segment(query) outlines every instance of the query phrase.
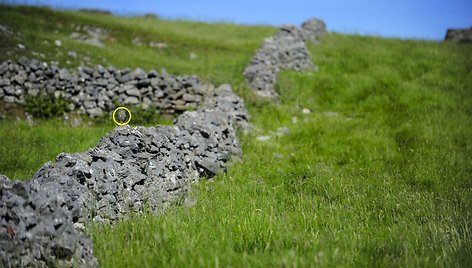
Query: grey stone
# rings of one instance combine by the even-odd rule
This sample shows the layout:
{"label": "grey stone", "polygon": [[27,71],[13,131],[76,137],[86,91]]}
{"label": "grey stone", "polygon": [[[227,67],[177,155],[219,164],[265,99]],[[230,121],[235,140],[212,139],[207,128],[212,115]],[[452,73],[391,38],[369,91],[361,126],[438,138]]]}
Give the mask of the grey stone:
{"label": "grey stone", "polygon": [[16,102],[16,98],[13,96],[4,96],[3,99],[4,102],[10,103],[14,103]]}
{"label": "grey stone", "polygon": [[154,78],[158,77],[158,74],[156,70],[153,70],[149,71],[149,72],[147,77],[150,78]]}
{"label": "grey stone", "polygon": [[19,75],[15,75],[12,80],[16,82],[16,83],[21,85],[25,82],[26,78],[23,74],[17,74]]}
{"label": "grey stone", "polygon": [[211,175],[214,175],[222,172],[223,171],[224,171],[220,165],[219,164],[216,158],[210,158],[206,157],[202,159],[198,161],[197,160],[197,164],[202,167],[208,172],[210,172]]}
{"label": "grey stone", "polygon": [[319,42],[321,38],[326,32],[326,25],[323,21],[319,19],[314,18],[304,22],[301,26],[303,38],[307,41],[309,41],[315,44]]}
{"label": "grey stone", "polygon": [[133,96],[139,98],[141,95],[138,89],[134,87],[128,87],[128,89],[126,89],[125,93],[129,96]]}
{"label": "grey stone", "polygon": [[182,99],[187,102],[197,102],[201,101],[202,97],[198,95],[185,93],[184,95],[183,93]]}
{"label": "grey stone", "polygon": [[124,75],[117,77],[117,81],[119,81],[121,83],[125,83],[132,80],[132,76],[129,74],[124,74]]}
{"label": "grey stone", "polygon": [[445,41],[457,42],[466,43],[471,43],[472,41],[472,27],[471,27],[467,29],[448,29],[445,37]]}
{"label": "grey stone", "polygon": [[142,79],[144,80],[140,80],[137,84],[137,87],[140,88],[147,87],[151,85],[151,80],[149,79]]}
{"label": "grey stone", "polygon": [[130,73],[132,74],[130,74],[133,79],[141,80],[146,78],[147,76],[146,72],[140,68],[136,68],[133,72]]}
{"label": "grey stone", "polygon": [[95,107],[97,106],[95,101],[85,101],[84,104],[83,104],[86,109],[96,108]]}
{"label": "grey stone", "polygon": [[256,140],[261,141],[267,141],[271,139],[271,136],[264,135],[266,136],[258,136],[257,135]]}
{"label": "grey stone", "polygon": [[125,98],[124,103],[125,104],[132,104],[134,105],[139,104],[139,99],[136,97],[133,96]]}
{"label": "grey stone", "polygon": [[280,137],[281,136],[289,134],[290,130],[289,128],[285,127],[281,127],[277,129],[277,133]]}
{"label": "grey stone", "polygon": [[10,81],[7,79],[0,79],[0,86],[6,86],[10,85]]}
{"label": "grey stone", "polygon": [[75,59],[77,58],[77,53],[74,51],[68,51],[67,55]]}
{"label": "grey stone", "polygon": [[103,110],[99,107],[95,107],[95,108],[88,109],[87,112],[91,117],[98,117],[102,115],[103,114]]}
{"label": "grey stone", "polygon": [[36,76],[34,72],[33,72],[29,74],[28,79],[29,82],[34,83],[37,81],[36,78]]}
{"label": "grey stone", "polygon": [[142,103],[143,110],[144,109],[146,110],[149,109],[152,103],[152,102],[148,97],[144,97]]}
{"label": "grey stone", "polygon": [[100,78],[96,80],[95,81],[95,85],[100,86],[106,87],[108,85],[108,81],[106,79]]}
{"label": "grey stone", "polygon": [[[197,76],[175,76],[167,74],[164,70],[160,76],[155,70],[148,73],[138,68],[132,72],[128,69],[120,70],[98,66],[92,68],[84,66],[79,68],[77,74],[66,69],[57,67],[57,63],[48,64],[33,59],[29,60],[23,57],[16,62],[6,61],[0,64],[0,70],[3,74],[0,80],[3,95],[14,96],[16,98],[7,98],[7,101],[21,103],[24,99],[26,94],[33,96],[44,93],[63,98],[71,102],[70,106],[71,112],[74,108],[79,112],[95,116],[96,113],[89,113],[88,110],[98,108],[104,113],[113,111],[115,102],[131,104],[138,104],[142,101],[142,106],[145,110],[153,106],[167,113],[174,113],[178,111],[195,110],[202,105],[207,97],[206,88],[201,86]],[[227,103],[223,107],[232,107],[232,98],[216,92],[212,95],[208,94],[208,103]],[[238,123],[247,115],[234,115]],[[235,105],[239,107],[242,103],[236,100]]]}
{"label": "grey stone", "polygon": [[64,68],[63,68],[59,70],[59,79],[62,80],[70,80],[71,78],[71,76],[68,70]]}

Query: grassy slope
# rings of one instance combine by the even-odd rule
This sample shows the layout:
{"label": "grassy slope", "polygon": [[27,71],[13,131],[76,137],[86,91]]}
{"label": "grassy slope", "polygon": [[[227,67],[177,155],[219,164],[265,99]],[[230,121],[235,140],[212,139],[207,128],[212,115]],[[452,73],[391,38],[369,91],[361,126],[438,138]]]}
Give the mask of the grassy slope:
{"label": "grassy slope", "polygon": [[[282,73],[278,85],[282,100],[279,105],[260,102],[246,97],[256,131],[242,137],[245,155],[242,163],[235,163],[228,173],[217,177],[214,182],[201,182],[195,188],[196,206],[172,208],[165,216],[141,215],[110,228],[96,225],[91,231],[97,256],[103,267],[186,266],[335,266],[470,266],[472,253],[471,235],[472,165],[472,53],[470,46],[464,45],[396,40],[331,34],[325,37],[321,45],[311,48],[314,61],[321,69],[316,73]],[[134,48],[129,44],[118,42],[105,51],[106,60],[117,66],[143,66],[147,68],[164,66],[178,73],[194,72],[208,80],[242,85],[242,69],[263,37],[272,33],[273,29],[181,22],[167,22],[138,18],[121,19],[72,13],[53,13],[67,21],[84,20],[121,31],[117,36],[132,36],[127,30],[176,44],[165,56],[161,52]],[[267,134],[283,126],[291,128],[288,135],[265,142],[256,141],[254,136]],[[20,123],[2,122],[0,128],[2,141],[7,128],[14,137],[29,129]],[[15,147],[10,141],[2,144],[1,163],[15,155],[6,154]],[[92,135],[88,139],[66,148],[81,151],[90,146]],[[40,132],[40,137],[51,135],[62,141],[60,133],[72,130],[60,127],[53,133]],[[205,63],[190,61],[186,55],[196,49]],[[44,152],[37,151],[32,157],[51,159]],[[13,17],[22,15],[23,9],[7,11]],[[159,55],[163,61],[149,61],[149,55]],[[49,11],[27,10],[40,17]],[[129,61],[118,59],[113,55],[128,55]],[[302,108],[309,108],[313,113],[306,115],[301,113]],[[47,127],[52,122],[44,122],[36,128]],[[30,133],[22,141],[34,139]],[[88,129],[81,129],[76,135],[80,136]],[[298,118],[298,124],[291,123],[294,116]],[[231,58],[232,62],[226,62],[220,57]],[[166,28],[150,27],[156,23]],[[203,37],[196,35],[195,26]],[[97,140],[102,130],[96,130]]]}
{"label": "grassy slope", "polygon": [[[45,54],[47,61],[54,60],[59,61],[63,67],[74,68],[84,62],[84,57],[89,57],[92,64],[112,65],[118,68],[133,68],[140,67],[148,70],[166,68],[170,74],[197,74],[203,81],[217,84],[230,83],[242,94],[243,77],[240,75],[263,37],[272,34],[275,30],[270,27],[245,27],[228,24],[210,24],[182,21],[163,21],[151,18],[136,17],[120,18],[104,15],[70,12],[59,12],[44,8],[0,6],[0,23],[22,34],[13,36],[1,36],[0,49],[0,62],[9,59],[16,59],[22,56],[37,58],[32,51]],[[0,172],[12,178],[27,179],[47,161],[51,160],[62,151],[69,152],[83,151],[95,144],[103,134],[111,129],[110,124],[100,122],[91,127],[76,129],[69,129],[54,122],[44,122],[33,127],[23,123],[16,123],[11,120],[0,120]],[[109,32],[103,48],[88,45],[69,38],[70,33],[74,31],[77,25],[85,25],[104,28]],[[131,41],[138,36],[145,44],[150,41],[166,43],[169,48],[163,49],[136,46]],[[70,50],[78,53],[77,60],[67,55]],[[63,45],[59,47],[54,46],[54,40],[61,40]],[[18,43],[27,46],[26,50],[17,49]],[[191,59],[189,53],[196,53],[197,59]]]}

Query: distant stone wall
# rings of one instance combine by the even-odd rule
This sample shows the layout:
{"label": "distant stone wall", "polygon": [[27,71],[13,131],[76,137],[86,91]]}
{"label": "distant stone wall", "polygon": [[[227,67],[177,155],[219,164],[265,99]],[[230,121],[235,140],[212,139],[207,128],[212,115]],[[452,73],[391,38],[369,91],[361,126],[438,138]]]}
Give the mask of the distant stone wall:
{"label": "distant stone wall", "polygon": [[263,43],[261,48],[257,50],[250,64],[245,68],[244,73],[245,78],[248,85],[259,96],[275,99],[278,95],[275,90],[275,86],[278,72],[282,69],[289,69],[299,71],[306,70],[314,67],[307,48],[305,42],[309,41],[315,43],[319,42],[321,36],[327,31],[323,21],[317,19],[313,19],[303,23],[302,28],[297,28],[291,25],[287,25],[280,27],[278,32],[273,36],[264,39]]}
{"label": "distant stone wall", "polygon": [[[57,267],[93,267],[98,265],[93,253],[92,242],[83,232],[89,221],[110,222],[125,218],[129,212],[142,212],[146,208],[155,212],[164,210],[171,203],[185,203],[185,194],[190,184],[204,178],[225,171],[229,160],[241,157],[241,149],[236,134],[236,128],[248,126],[248,116],[242,99],[233,93],[229,84],[217,88],[206,86],[205,101],[197,111],[186,111],[176,119],[174,126],[138,127],[118,127],[101,139],[96,146],[83,153],[68,154],[62,152],[53,163],[46,163],[30,180],[23,182],[13,182],[4,176],[0,176],[0,267]],[[195,77],[179,78],[161,78],[141,72],[129,73],[115,72],[124,81],[124,86],[133,85],[143,96],[142,89],[147,87],[136,86],[141,82],[156,78],[175,92],[188,92],[189,88],[195,89],[198,81]],[[49,76],[53,85],[68,84],[69,76],[58,70]],[[83,71],[90,77],[101,79],[109,72]],[[106,90],[105,85],[94,85],[102,88],[97,95]],[[45,79],[41,82],[49,86],[49,80]],[[126,97],[134,96],[124,90]],[[131,80],[137,83],[125,84]],[[8,62],[7,66],[16,66]]]}
{"label": "distant stone wall", "polygon": [[448,41],[466,43],[471,43],[472,41],[472,26],[471,28],[465,29],[448,29],[446,35],[445,40]]}
{"label": "distant stone wall", "polygon": [[68,109],[95,117],[99,116],[114,109],[114,101],[126,105],[138,105],[146,109],[153,106],[165,113],[171,114],[184,111],[197,109],[203,101],[203,97],[205,90],[196,76],[180,76],[170,75],[164,72],[159,73],[155,71],[146,72],[139,68],[132,70],[128,69],[118,70],[112,67],[106,68],[99,66],[94,68],[84,67],[79,68],[77,73],[72,73],[67,69],[52,65],[33,59],[22,58],[17,63],[10,60],[0,63],[0,99],[6,102],[22,104],[27,96],[36,96],[40,94],[51,94],[57,97],[61,96],[72,103]]}

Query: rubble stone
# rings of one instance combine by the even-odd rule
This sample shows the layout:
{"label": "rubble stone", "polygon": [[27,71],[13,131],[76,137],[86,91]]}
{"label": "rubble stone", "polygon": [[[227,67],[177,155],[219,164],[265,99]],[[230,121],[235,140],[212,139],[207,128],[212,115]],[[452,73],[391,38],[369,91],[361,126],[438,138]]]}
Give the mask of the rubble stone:
{"label": "rubble stone", "polygon": [[248,85],[259,96],[272,99],[277,99],[278,95],[274,88],[276,83],[277,75],[280,70],[287,69],[298,71],[312,69],[316,69],[312,62],[305,42],[309,41],[317,43],[321,35],[326,31],[324,22],[317,19],[313,19],[303,23],[301,30],[291,25],[285,25],[279,28],[279,31],[273,36],[264,39],[263,43],[261,48],[257,50],[250,64],[245,68],[244,73],[245,78]]}

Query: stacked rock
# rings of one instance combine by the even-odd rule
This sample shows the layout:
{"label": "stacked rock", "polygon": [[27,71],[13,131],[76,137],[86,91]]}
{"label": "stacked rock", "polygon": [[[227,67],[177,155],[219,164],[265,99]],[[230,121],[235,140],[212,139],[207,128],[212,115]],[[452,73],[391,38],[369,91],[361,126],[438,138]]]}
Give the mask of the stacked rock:
{"label": "stacked rock", "polygon": [[326,25],[323,21],[319,19],[313,18],[302,23],[301,28],[302,34],[305,41],[308,41],[313,43],[314,44],[318,43],[323,35],[326,33]]}
{"label": "stacked rock", "polygon": [[148,73],[139,68],[132,70],[128,69],[118,70],[112,67],[106,68],[98,65],[94,68],[84,67],[79,68],[78,73],[74,74],[63,68],[33,59],[21,58],[18,62],[6,61],[0,64],[0,99],[6,102],[23,104],[26,96],[34,97],[40,94],[47,94],[63,98],[71,103],[69,109],[95,117],[100,116],[104,113],[112,111],[114,107],[114,102],[131,105],[140,105],[144,109],[155,107],[165,113],[172,114],[179,111],[194,110],[202,103],[204,94],[200,82],[196,76],[179,76],[169,75],[165,71],[160,73],[152,70]]}
{"label": "stacked rock", "polygon": [[324,23],[321,20],[313,19],[304,23],[301,29],[288,25],[282,26],[274,36],[264,39],[262,47],[257,51],[250,64],[245,68],[244,73],[247,83],[255,92],[259,96],[275,99],[279,97],[274,88],[276,81],[278,72],[282,69],[288,69],[298,71],[306,70],[312,68],[313,66],[305,41],[317,42],[322,34],[326,31]]}
{"label": "stacked rock", "polygon": [[190,184],[202,178],[212,176],[226,170],[228,161],[232,158],[241,156],[241,150],[236,134],[235,126],[246,126],[248,117],[243,100],[233,93],[229,85],[223,85],[216,89],[212,89],[203,108],[194,112],[185,112],[176,119],[174,126],[140,127],[132,128],[128,126],[117,128],[101,139],[97,146],[83,153],[70,154],[62,153],[57,157],[55,163],[47,163],[27,182],[12,182],[4,176],[0,176],[0,224],[3,231],[0,231],[0,263],[4,266],[67,266],[92,267],[97,265],[97,260],[93,255],[92,242],[83,232],[88,221],[109,222],[124,218],[130,212],[143,212],[145,206],[155,212],[162,211],[170,204],[182,201]]}
{"label": "stacked rock", "polygon": [[447,41],[465,43],[471,43],[472,41],[472,27],[471,27],[467,29],[448,29],[446,35],[445,40]]}
{"label": "stacked rock", "polygon": [[211,92],[205,107],[193,112],[185,112],[176,119],[174,126],[138,127],[119,127],[101,139],[97,146],[83,153],[70,154],[62,153],[57,157],[55,163],[47,163],[27,182],[12,182],[5,177],[0,177],[0,229],[0,263],[4,266],[69,266],[92,267],[97,265],[90,239],[82,232],[89,221],[110,222],[124,218],[130,212],[143,212],[145,206],[152,211],[161,211],[171,204],[182,200],[190,184],[202,178],[212,176],[225,170],[230,159],[241,156],[241,150],[236,134],[236,125],[247,125],[247,113],[242,99],[233,93],[230,86],[224,85]]}
{"label": "stacked rock", "polygon": [[[92,242],[81,232],[74,228],[73,219],[81,212],[79,208],[86,197],[77,194],[85,191],[84,187],[79,183],[64,177],[54,177],[45,187],[42,194],[31,193],[31,182],[13,182],[4,176],[0,174],[0,266],[5,267],[92,267],[97,266],[97,261],[93,254]],[[56,188],[66,192],[52,191],[48,194],[46,190],[56,189]]]}

